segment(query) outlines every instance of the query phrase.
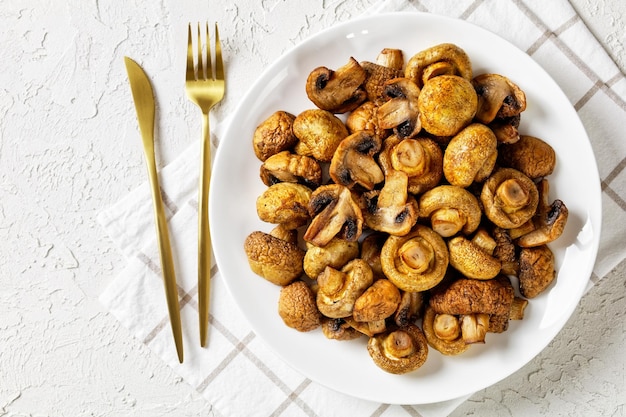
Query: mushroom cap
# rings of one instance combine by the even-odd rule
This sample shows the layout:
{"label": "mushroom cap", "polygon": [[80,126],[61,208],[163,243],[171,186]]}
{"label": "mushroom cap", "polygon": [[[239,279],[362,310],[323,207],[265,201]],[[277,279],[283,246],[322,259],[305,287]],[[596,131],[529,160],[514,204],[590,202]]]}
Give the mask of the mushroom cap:
{"label": "mushroom cap", "polygon": [[499,74],[482,74],[475,77],[472,81],[478,97],[478,109],[475,116],[478,121],[485,124],[491,123],[496,117],[500,118],[504,118],[518,115],[526,109],[526,98],[524,92],[514,83],[506,77]]}
{"label": "mushroom cap", "polygon": [[[433,75],[442,73],[447,74],[452,73],[468,80],[472,80],[472,67],[470,58],[464,50],[457,45],[449,43],[442,43],[428,48],[419,52],[410,58],[405,68],[405,77],[412,79],[420,87],[424,85]],[[436,65],[435,69],[427,70],[432,65]],[[426,73],[426,78],[423,74]]]}
{"label": "mushroom cap", "polygon": [[353,133],[364,130],[374,131],[377,136],[382,140],[386,138],[390,135],[390,131],[380,127],[377,116],[378,106],[371,101],[366,101],[357,108],[348,114],[345,124],[349,132]]}
{"label": "mushroom cap", "polygon": [[532,136],[525,135],[521,135],[517,142],[509,144],[505,144],[500,147],[498,161],[501,166],[510,167],[519,170],[532,179],[544,177],[552,174],[556,164],[556,154],[552,146],[540,139]]}
{"label": "mushroom cap", "polygon": [[310,287],[303,281],[295,281],[281,289],[278,302],[278,312],[284,323],[288,326],[302,332],[307,332],[315,329],[321,325],[321,315],[317,307],[314,294]]}
{"label": "mushroom cap", "polygon": [[443,174],[450,184],[466,188],[474,182],[482,182],[489,176],[495,165],[497,157],[497,139],[491,130],[485,125],[478,123],[473,123],[462,130],[451,139],[443,155]]}
{"label": "mushroom cap", "polygon": [[307,186],[293,183],[284,182],[277,183],[267,188],[256,200],[256,207],[259,218],[263,221],[275,224],[281,224],[288,229],[294,229],[304,225],[309,221],[308,205],[311,197],[311,191]]}
{"label": "mushroom cap", "polygon": [[303,274],[303,261],[305,252],[294,244],[260,231],[256,231],[249,234],[244,243],[244,247],[251,270],[258,275],[275,284],[283,286],[288,284]]}
{"label": "mushroom cap", "polygon": [[341,270],[337,270],[329,266],[325,268],[324,272],[319,275],[317,281],[319,288],[317,294],[316,304],[320,312],[325,316],[331,318],[343,318],[351,316],[353,312],[355,302],[364,291],[372,285],[373,281],[373,274],[369,266],[365,261],[357,258],[347,263]]}
{"label": "mushroom cap", "polygon": [[366,261],[371,267],[375,277],[384,277],[380,258],[382,247],[387,238],[387,234],[380,232],[374,232],[367,235],[361,242],[360,258]]}
{"label": "mushroom cap", "polygon": [[364,334],[355,329],[347,322],[342,318],[338,318],[334,319],[323,317],[322,320],[322,331],[326,338],[330,339],[343,341],[348,340],[352,340],[360,337]]}
{"label": "mushroom cap", "polygon": [[530,248],[522,248],[519,255],[520,268],[518,276],[520,289],[520,293],[527,298],[534,298],[543,292],[554,280],[556,276],[555,263],[554,255],[547,245]]}
{"label": "mushroom cap", "polygon": [[295,116],[285,111],[276,111],[261,123],[257,127],[253,135],[253,149],[257,158],[263,161],[275,154],[293,147],[298,142],[298,138],[294,134],[292,128]]}
{"label": "mushroom cap", "polygon": [[463,236],[457,236],[448,240],[448,252],[450,255],[450,265],[455,269],[468,278],[481,279],[489,279],[493,278],[500,273],[501,265],[500,260],[490,255],[482,249],[475,243]]}
{"label": "mushroom cap", "polygon": [[312,220],[302,238],[306,241],[317,246],[324,246],[330,242],[332,238],[336,236],[352,242],[357,241],[362,232],[363,222],[363,216],[360,207],[353,199],[351,191],[346,187],[339,184],[330,184],[317,188],[312,194],[307,207]]}
{"label": "mushroom cap", "polygon": [[458,315],[481,313],[488,314],[508,314],[514,299],[514,290],[509,279],[505,276],[499,275],[498,277],[488,280],[477,280],[469,278],[461,278],[436,287],[431,292],[429,303],[435,313]]}
{"label": "mushroom cap", "polygon": [[383,91],[387,101],[379,105],[378,110],[378,121],[380,126],[385,129],[393,129],[395,134],[402,138],[409,137],[415,137],[421,129],[421,124],[419,113],[418,101],[420,93],[419,87],[411,80],[407,78],[394,78],[385,83]]}
{"label": "mushroom cap", "polygon": [[374,155],[380,151],[382,143],[380,138],[372,131],[367,130],[354,133],[342,140],[333,155],[329,169],[329,174],[335,183],[343,185],[349,188],[353,188],[357,185],[367,190],[372,190],[376,184],[380,183],[385,179],[382,170],[374,159]]}
{"label": "mushroom cap", "polygon": [[403,291],[401,294],[401,299],[397,309],[394,315],[394,321],[397,326],[401,327],[405,327],[419,317],[424,303],[423,292],[411,292]]}
{"label": "mushroom cap", "polygon": [[404,374],[416,370],[424,364],[428,355],[428,344],[422,330],[414,324],[410,324],[403,328],[386,332],[382,334],[373,336],[369,339],[367,347],[370,355],[375,364],[385,371],[394,374]]}
{"label": "mushroom cap", "polygon": [[421,124],[423,129],[436,136],[452,136],[471,123],[477,109],[477,98],[475,90],[467,79],[453,75],[443,75],[431,79],[423,85],[418,100],[418,105]]}
{"label": "mushroom cap", "polygon": [[353,316],[356,321],[363,322],[369,322],[373,321],[384,320],[394,314],[397,309],[401,299],[400,292],[396,286],[387,279],[378,279],[356,300],[353,312]]}
{"label": "mushroom cap", "polygon": [[475,231],[480,224],[482,216],[482,211],[477,198],[471,193],[465,189],[458,186],[450,185],[441,185],[423,193],[419,200],[420,217],[430,219],[432,229],[444,237],[449,237],[459,232],[467,235]]}
{"label": "mushroom cap", "polygon": [[307,109],[297,115],[293,122],[293,133],[301,143],[305,145],[306,153],[296,152],[300,154],[311,155],[321,162],[330,162],[336,149],[344,138],[348,136],[348,131],[342,120],[329,111],[318,109]]}
{"label": "mushroom cap", "polygon": [[402,236],[409,232],[418,219],[418,207],[417,202],[414,197],[408,194],[408,176],[403,172],[393,170],[387,174],[385,182],[382,189],[370,191],[362,194],[361,199],[362,212],[365,224],[371,229],[376,231],[390,233],[388,234]]}
{"label": "mushroom cap", "polygon": [[429,345],[430,346],[441,353],[447,356],[452,356],[460,354],[466,351],[471,346],[465,343],[461,336],[460,329],[456,338],[451,340],[448,340],[438,337],[435,331],[435,321],[437,314],[428,304],[425,309],[424,316],[422,322],[422,328]]}
{"label": "mushroom cap", "polygon": [[486,217],[496,225],[505,229],[510,229],[518,227],[530,220],[535,215],[539,201],[539,194],[535,183],[523,173],[512,168],[499,168],[484,182],[480,197]]}
{"label": "mushroom cap", "polygon": [[310,244],[307,244],[307,249],[304,258],[304,272],[312,279],[316,279],[320,273],[322,273],[326,266],[330,266],[336,269],[343,267],[346,263],[355,258],[359,255],[359,245],[357,241],[352,242],[342,239],[334,237],[329,243],[321,247]]}
{"label": "mushroom cap", "polygon": [[441,282],[445,275],[449,262],[448,249],[442,237],[427,226],[416,224],[406,236],[389,236],[382,249],[381,256],[381,263],[385,276],[401,290],[411,292],[425,291],[434,287]]}
{"label": "mushroom cap", "polygon": [[377,105],[384,103],[388,99],[385,95],[385,83],[389,80],[404,76],[402,70],[385,66],[375,63],[365,61],[360,63],[367,75],[366,79],[363,86],[367,95],[367,99]]}
{"label": "mushroom cap", "polygon": [[261,179],[265,185],[270,186],[279,182],[290,182],[302,184],[312,189],[316,188],[322,183],[322,170],[319,163],[314,159],[307,156],[292,154],[290,151],[286,150],[271,156],[265,160],[260,169],[260,175]]}
{"label": "mushroom cap", "polygon": [[325,67],[319,67],[314,69],[307,78],[306,85],[306,93],[308,97],[318,108],[329,111],[333,113],[344,113],[352,110],[366,100],[367,96],[362,86],[367,76],[366,72],[354,58],[351,56],[346,64],[334,71]]}

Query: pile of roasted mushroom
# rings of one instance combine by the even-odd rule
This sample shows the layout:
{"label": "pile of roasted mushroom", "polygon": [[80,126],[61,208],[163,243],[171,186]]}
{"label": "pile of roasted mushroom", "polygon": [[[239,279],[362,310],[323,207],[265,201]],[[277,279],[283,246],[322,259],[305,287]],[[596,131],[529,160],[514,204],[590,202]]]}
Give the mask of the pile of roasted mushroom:
{"label": "pile of roasted mushroom", "polygon": [[417,53],[405,63],[402,50],[383,49],[373,63],[350,60],[336,71],[323,67],[312,70],[306,82],[306,94],[315,106],[296,115],[278,110],[259,125],[252,140],[255,153],[261,162],[260,177],[268,187],[257,199],[257,214],[262,221],[277,225],[270,233],[253,231],[243,244],[253,272],[282,287],[277,311],[286,325],[302,332],[320,327],[327,338],[341,340],[369,336],[368,351],[377,366],[396,375],[417,369],[425,362],[429,346],[446,355],[460,354],[476,343],[484,343],[487,332],[505,332],[510,320],[522,319],[527,301],[544,291],[556,277],[554,257],[547,244],[561,235],[569,213],[561,200],[548,201],[548,177],[557,163],[554,149],[541,139],[519,133],[520,116],[527,106],[524,91],[500,73],[474,75],[468,54],[455,44],[440,44]]}

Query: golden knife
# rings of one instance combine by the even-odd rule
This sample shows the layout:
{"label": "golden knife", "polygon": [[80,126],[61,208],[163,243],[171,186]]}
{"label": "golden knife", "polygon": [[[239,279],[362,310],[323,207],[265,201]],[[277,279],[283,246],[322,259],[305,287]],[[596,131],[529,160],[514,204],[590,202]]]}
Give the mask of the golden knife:
{"label": "golden knife", "polygon": [[147,165],[153,202],[158,244],[163,274],[165,291],[170,320],[179,361],[183,363],[183,348],[181,322],[177,287],[166,217],[164,213],[155,159],[154,144],[155,105],[153,91],[149,79],[141,67],[129,57],[124,57],[125,62],[135,106],[143,144],[143,148]]}

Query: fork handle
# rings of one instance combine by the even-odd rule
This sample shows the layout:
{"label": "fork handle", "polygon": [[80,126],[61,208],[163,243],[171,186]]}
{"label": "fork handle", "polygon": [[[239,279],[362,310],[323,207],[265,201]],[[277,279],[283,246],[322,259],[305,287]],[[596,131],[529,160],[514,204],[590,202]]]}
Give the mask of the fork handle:
{"label": "fork handle", "polygon": [[203,348],[206,344],[208,329],[210,289],[211,257],[211,243],[208,212],[210,179],[211,169],[211,150],[209,116],[208,112],[203,112],[202,123],[201,158],[200,164],[198,213],[198,286],[199,308],[200,343]]}

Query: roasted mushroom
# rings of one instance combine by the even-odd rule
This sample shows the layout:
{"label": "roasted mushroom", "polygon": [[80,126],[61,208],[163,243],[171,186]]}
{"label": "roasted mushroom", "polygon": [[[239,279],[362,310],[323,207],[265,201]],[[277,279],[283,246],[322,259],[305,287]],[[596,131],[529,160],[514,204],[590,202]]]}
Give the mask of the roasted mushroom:
{"label": "roasted mushroom", "polygon": [[390,236],[383,246],[381,254],[381,264],[386,277],[401,290],[411,292],[425,291],[434,287],[439,284],[445,275],[449,261],[448,250],[442,237],[427,226],[416,224],[406,236]]}
{"label": "roasted mushroom", "polygon": [[492,279],[500,273],[501,267],[501,261],[483,250],[475,243],[461,235],[448,240],[448,248],[450,265],[460,272],[466,277],[475,279],[484,280]]}
{"label": "roasted mushroom", "polygon": [[503,315],[490,315],[488,332],[495,333],[501,333],[507,330],[510,320],[522,320],[524,317],[525,309],[528,304],[528,300],[515,296],[511,305],[509,312]]}
{"label": "roasted mushroom", "polygon": [[381,145],[381,139],[376,135],[374,131],[360,131],[350,135],[341,141],[332,158],[329,170],[329,174],[335,183],[343,185],[349,188],[353,188],[359,186],[367,190],[372,190],[376,184],[380,183],[385,179],[382,170],[374,159],[374,155],[380,151]]}
{"label": "roasted mushroom", "polygon": [[373,281],[373,274],[369,266],[366,262],[358,258],[351,261],[339,270],[327,266],[324,271],[318,277],[317,282],[319,287],[316,301],[319,311],[325,316],[331,318],[344,318],[352,315],[355,303],[364,291],[372,285]]}
{"label": "roasted mushroom", "polygon": [[534,182],[524,174],[519,171],[512,168],[500,168],[493,173],[484,183],[481,193],[480,198],[484,208],[484,212],[488,219],[498,226],[505,229],[510,229],[521,226],[534,216],[538,206],[539,200],[539,194],[536,186]]}
{"label": "roasted mushroom", "polygon": [[522,134],[517,142],[500,146],[498,161],[501,166],[510,167],[522,172],[532,179],[536,179],[550,175],[554,170],[556,163],[556,155],[554,150],[547,142],[535,137]]}
{"label": "roasted mushroom", "polygon": [[420,95],[420,90],[414,82],[407,78],[396,78],[386,82],[383,89],[384,95],[388,100],[379,106],[378,111],[378,121],[381,128],[388,129],[393,129],[394,133],[400,138],[415,137],[421,129],[421,123],[419,115],[418,103],[418,99]]}
{"label": "roasted mushroom", "polygon": [[321,315],[317,307],[314,293],[308,285],[302,281],[295,281],[281,289],[278,302],[278,312],[284,323],[289,327],[297,330],[301,332],[307,332],[315,329],[321,325]]}
{"label": "roasted mushroom", "polygon": [[419,317],[424,303],[423,292],[411,292],[403,291],[401,294],[401,299],[393,318],[395,324],[399,327],[404,327],[411,323]]}
{"label": "roasted mushroom", "polygon": [[366,130],[374,131],[377,136],[382,140],[383,140],[389,136],[391,131],[385,129],[380,126],[377,115],[378,113],[378,107],[371,101],[367,101],[351,112],[350,112],[346,119],[346,126],[351,134],[359,131]]}
{"label": "roasted mushroom", "polygon": [[542,246],[555,240],[563,234],[568,217],[568,210],[565,204],[561,200],[557,199],[550,204],[548,199],[549,191],[549,181],[545,178],[536,185],[539,193],[539,203],[537,211],[533,219],[533,230],[519,237],[516,242],[521,247],[531,247]]}
{"label": "roasted mushroom", "polygon": [[375,190],[363,193],[361,201],[362,211],[365,224],[373,230],[388,233],[392,235],[401,236],[407,234],[418,219],[418,206],[414,197],[408,194],[408,176],[403,172],[393,170],[387,174],[383,188],[380,190]]}
{"label": "roasted mushroom", "polygon": [[428,345],[425,337],[421,329],[414,324],[410,324],[403,328],[384,333],[370,338],[367,347],[370,355],[376,365],[387,372],[395,374],[404,374],[416,370],[424,364],[428,355]]}
{"label": "roasted mushroom", "polygon": [[329,339],[342,341],[349,340],[357,339],[363,335],[363,333],[353,328],[345,319],[341,318],[332,319],[330,318],[322,318],[322,331],[325,336]]}
{"label": "roasted mushroom", "polygon": [[453,75],[443,75],[431,79],[423,86],[418,99],[418,106],[422,128],[436,136],[453,136],[470,124],[476,112],[477,100],[476,93],[470,82],[464,78]]}
{"label": "roasted mushroom", "polygon": [[426,138],[402,139],[394,135],[389,137],[384,141],[383,148],[379,156],[379,162],[385,173],[391,170],[396,170],[405,172],[408,176],[408,189],[411,194],[420,194],[434,187],[440,182],[442,175],[443,154],[440,147],[434,140]]}
{"label": "roasted mushroom", "polygon": [[246,239],[244,243],[244,247],[251,270],[258,275],[275,284],[283,286],[288,284],[303,274],[303,261],[305,252],[295,244],[283,240],[260,231],[254,231]]}
{"label": "roasted mushroom", "polygon": [[384,48],[377,56],[375,63],[379,65],[397,70],[403,70],[404,66],[404,54],[402,50],[393,48]]}
{"label": "roasted mushroom", "polygon": [[352,110],[365,101],[367,97],[362,85],[366,79],[367,75],[365,71],[357,61],[352,56],[346,64],[334,71],[325,67],[319,67],[313,70],[309,75],[306,82],[306,93],[309,99],[319,108],[334,113],[344,113]]}
{"label": "roasted mushroom", "polygon": [[494,168],[497,157],[497,139],[491,130],[485,125],[478,123],[473,123],[465,128],[452,138],[447,147],[444,153],[443,160],[443,172],[445,177],[452,185],[456,185],[460,187],[468,187],[474,182],[482,182],[489,176]]}
{"label": "roasted mushroom", "polygon": [[496,243],[493,253],[493,256],[500,260],[501,264],[501,271],[503,274],[516,276],[519,269],[519,263],[517,257],[517,249],[509,233],[509,230],[495,227],[493,231],[493,237]]}
{"label": "roasted mushroom", "polygon": [[296,229],[289,229],[280,224],[278,224],[268,233],[275,237],[297,245],[298,243],[298,234]]}
{"label": "roasted mushroom", "polygon": [[493,279],[487,280],[478,280],[467,278],[461,278],[436,287],[431,292],[429,304],[436,313],[441,314],[464,315],[479,313],[500,315],[509,314],[514,297],[514,289],[507,277],[501,275]]}
{"label": "roasted mushroom", "polygon": [[498,74],[482,74],[475,77],[472,81],[478,97],[478,108],[475,118],[480,122],[484,124],[489,124],[497,118],[505,118],[519,115],[526,107],[526,98],[524,92],[514,83],[506,77]]}
{"label": "roasted mushroom", "polygon": [[320,247],[311,244],[307,244],[307,249],[304,258],[304,272],[312,279],[316,279],[319,274],[323,272],[326,266],[330,266],[336,269],[340,269],[348,262],[359,256],[359,245],[357,241],[352,242],[334,237],[329,243],[324,246]]}
{"label": "roasted mushroom", "polygon": [[281,224],[288,229],[294,229],[304,225],[309,221],[308,205],[311,197],[311,190],[307,187],[303,185],[291,183],[278,183],[269,187],[257,198],[256,207],[259,218],[263,221],[275,224]]}
{"label": "roasted mushroom", "polygon": [[497,119],[492,122],[487,125],[494,133],[499,144],[509,144],[517,142],[520,138],[519,129],[521,118],[518,114],[517,116],[508,117],[508,118]]}
{"label": "roasted mushroom", "polygon": [[387,234],[378,232],[374,232],[367,235],[361,242],[360,258],[366,261],[371,267],[375,277],[375,279],[384,277],[381,264],[380,258],[382,247],[387,238]]}
{"label": "roasted mushroom", "polygon": [[460,322],[457,316],[449,314],[437,314],[430,306],[426,306],[422,325],[425,336],[430,346],[446,356],[451,356],[458,355],[466,351],[471,346],[462,339]]}
{"label": "roasted mushroom", "polygon": [[271,115],[256,128],[253,137],[253,149],[258,159],[264,161],[271,156],[280,152],[291,148],[298,142],[298,138],[294,134],[292,128],[295,116],[285,111],[277,111]]}
{"label": "roasted mushroom", "polygon": [[368,322],[384,320],[396,312],[401,299],[400,292],[396,286],[387,279],[378,279],[356,300],[353,312],[353,316],[356,321],[363,322]]}
{"label": "roasted mushroom", "polygon": [[461,333],[463,341],[467,344],[481,343],[485,343],[485,337],[490,325],[490,315],[482,313],[474,313],[474,314],[461,315]]}
{"label": "roasted mushroom", "polygon": [[317,109],[308,109],[298,114],[293,122],[293,132],[299,141],[305,145],[306,153],[302,153],[302,149],[298,152],[298,147],[295,148],[296,152],[301,154],[311,155],[321,162],[329,162],[340,143],[344,138],[348,136],[348,130],[342,121],[332,113],[328,111]]}
{"label": "roasted mushroom", "polygon": [[527,298],[534,298],[540,294],[552,283],[556,276],[554,255],[547,245],[530,248],[522,248],[519,258],[520,266],[518,278],[519,278],[520,293]]}
{"label": "roasted mushroom", "polygon": [[317,246],[324,246],[329,243],[332,238],[336,236],[352,242],[357,241],[362,232],[363,222],[363,216],[360,207],[353,199],[351,191],[346,187],[339,184],[330,184],[317,188],[311,195],[308,206],[309,214],[312,220],[303,236],[305,241]]}
{"label": "roasted mushroom", "polygon": [[420,218],[429,218],[432,229],[443,237],[450,237],[460,232],[466,235],[473,233],[478,227],[480,223],[482,215],[482,211],[476,197],[464,188],[452,185],[441,185],[423,193],[419,200]]}
{"label": "roasted mushroom", "polygon": [[312,189],[316,188],[321,184],[322,178],[322,171],[320,165],[315,159],[305,156],[293,154],[289,151],[282,151],[267,158],[260,168],[260,175],[261,179],[265,185],[270,186],[279,182],[289,182],[302,184]]}
{"label": "roasted mushroom", "polygon": [[455,44],[447,43],[443,43],[426,49],[416,54],[409,60],[405,69],[405,77],[412,79],[417,85],[421,87],[430,79],[438,75],[457,75],[469,81],[472,79],[472,68],[470,59],[464,50]]}
{"label": "roasted mushroom", "polygon": [[389,67],[376,63],[366,61],[361,63],[362,68],[364,69],[367,75],[366,79],[363,85],[367,95],[367,99],[377,105],[384,103],[388,99],[385,95],[385,83],[389,80],[404,76],[402,70]]}

